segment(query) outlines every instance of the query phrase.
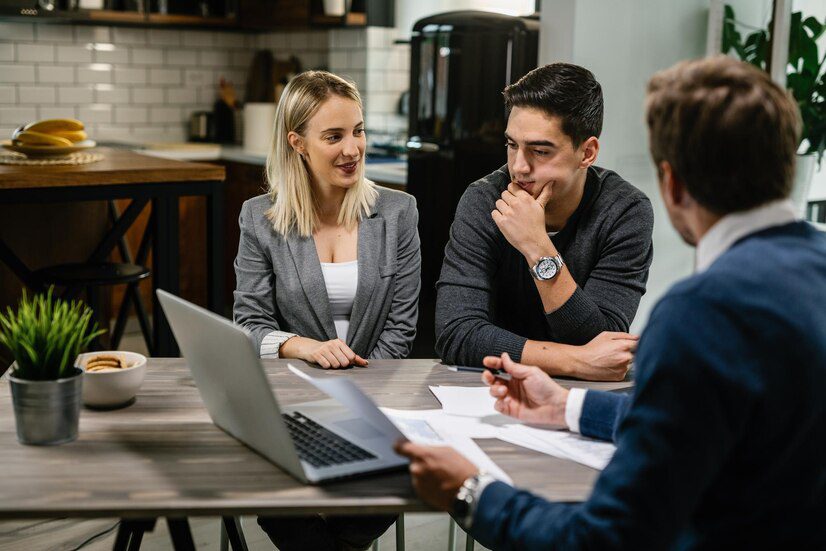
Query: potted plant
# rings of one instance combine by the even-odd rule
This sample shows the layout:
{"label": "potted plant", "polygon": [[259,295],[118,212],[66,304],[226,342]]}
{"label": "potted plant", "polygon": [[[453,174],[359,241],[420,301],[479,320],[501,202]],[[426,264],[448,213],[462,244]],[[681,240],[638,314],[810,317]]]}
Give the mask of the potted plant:
{"label": "potted plant", "polygon": [[74,365],[76,357],[96,337],[102,333],[91,321],[92,310],[78,301],[69,302],[53,298],[53,288],[45,294],[39,294],[30,299],[25,292],[16,313],[9,307],[5,315],[0,312],[0,342],[9,349],[14,358],[9,377],[16,422],[18,439],[22,444],[49,445],[65,443],[77,438],[82,386],[82,371]]}
{"label": "potted plant", "polygon": [[[820,58],[817,41],[826,30],[826,21],[820,22],[814,17],[803,17],[802,12],[794,12],[791,18],[786,84],[798,104],[803,124],[801,139],[792,197],[801,215],[805,214],[808,195],[814,173],[815,165],[821,163],[826,145],[826,78],[823,73],[826,68],[826,56]],[[724,7],[724,19],[722,41],[722,53],[727,54],[734,52],[740,59],[767,71],[771,48],[771,32],[766,29],[756,29],[743,40],[737,28],[738,23],[733,9],[729,4]]]}

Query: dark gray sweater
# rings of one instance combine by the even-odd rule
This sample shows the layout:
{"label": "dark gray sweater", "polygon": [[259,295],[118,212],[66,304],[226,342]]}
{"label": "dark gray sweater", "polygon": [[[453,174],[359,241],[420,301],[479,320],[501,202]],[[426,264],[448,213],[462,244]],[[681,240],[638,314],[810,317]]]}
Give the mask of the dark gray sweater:
{"label": "dark gray sweater", "polygon": [[445,363],[480,366],[483,356],[507,353],[518,362],[527,339],[582,345],[603,331],[627,331],[643,295],[653,254],[652,239],[653,213],[650,201],[643,193],[612,171],[596,167],[588,169],[582,201],[563,229],[551,238],[579,287],[568,301],[554,312],[546,314],[525,258],[508,243],[491,218],[497,200],[510,181],[507,166],[471,184],[460,200],[451,230],[437,291],[436,322],[436,351]]}

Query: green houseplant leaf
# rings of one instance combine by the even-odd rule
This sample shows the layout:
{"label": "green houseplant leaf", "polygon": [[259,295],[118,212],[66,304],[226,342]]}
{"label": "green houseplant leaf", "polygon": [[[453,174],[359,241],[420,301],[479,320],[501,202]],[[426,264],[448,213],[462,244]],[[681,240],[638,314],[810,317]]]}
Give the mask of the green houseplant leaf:
{"label": "green houseplant leaf", "polygon": [[[826,66],[826,55],[820,57],[817,41],[826,31],[826,21],[822,22],[811,16],[805,18],[801,12],[794,12],[791,17],[790,26],[789,51],[787,69],[787,86],[798,104],[803,124],[801,139],[804,154],[815,153],[820,164],[826,147],[826,84],[824,80],[824,66]],[[738,23],[732,6],[726,4],[724,11],[722,53],[735,55],[740,59],[765,70],[769,54],[770,33],[767,29],[756,30],[743,39],[737,28]]]}
{"label": "green houseplant leaf", "polygon": [[9,307],[5,314],[0,313],[0,343],[10,350],[17,365],[12,375],[20,379],[41,381],[61,379],[72,374],[74,359],[104,330],[98,330],[96,324],[91,324],[92,310],[79,301],[67,302],[53,297],[53,287],[45,294],[39,294],[29,298],[25,291],[16,312]]}

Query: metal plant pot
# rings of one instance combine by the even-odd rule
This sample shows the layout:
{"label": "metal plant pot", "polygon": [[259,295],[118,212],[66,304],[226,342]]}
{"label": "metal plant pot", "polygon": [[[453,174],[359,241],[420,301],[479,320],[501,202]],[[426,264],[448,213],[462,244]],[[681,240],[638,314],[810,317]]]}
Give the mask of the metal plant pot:
{"label": "metal plant pot", "polygon": [[51,381],[32,381],[9,376],[18,437],[19,443],[31,445],[55,445],[69,442],[77,439],[79,417],[82,401],[82,370],[75,368],[75,373],[69,377]]}

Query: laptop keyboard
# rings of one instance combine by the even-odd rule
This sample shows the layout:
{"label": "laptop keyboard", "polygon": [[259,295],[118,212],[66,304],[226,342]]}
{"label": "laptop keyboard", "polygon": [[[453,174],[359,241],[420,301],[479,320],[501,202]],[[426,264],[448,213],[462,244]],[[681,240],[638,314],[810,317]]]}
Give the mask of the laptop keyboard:
{"label": "laptop keyboard", "polygon": [[371,453],[332,432],[298,412],[290,414],[281,414],[291,435],[299,457],[315,467],[324,467],[378,458]]}

